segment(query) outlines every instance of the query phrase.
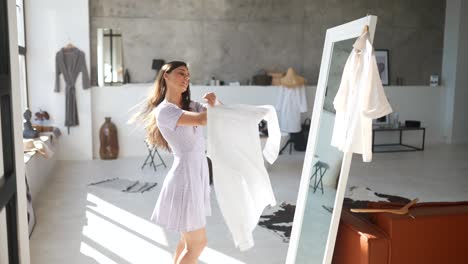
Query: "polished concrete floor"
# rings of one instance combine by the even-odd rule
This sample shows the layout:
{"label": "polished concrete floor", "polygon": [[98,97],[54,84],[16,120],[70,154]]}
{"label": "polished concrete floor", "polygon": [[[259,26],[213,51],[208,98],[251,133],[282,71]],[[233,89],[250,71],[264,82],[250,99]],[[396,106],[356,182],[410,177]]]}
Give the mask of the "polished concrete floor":
{"label": "polished concrete floor", "polygon": [[[178,235],[164,230],[148,221],[151,214],[167,169],[159,167],[156,173],[151,168],[139,169],[144,157],[119,159],[114,161],[63,161],[59,163],[48,185],[40,194],[35,207],[37,223],[31,239],[31,264],[145,263],[171,263],[172,253],[178,240]],[[354,157],[347,186],[358,186],[362,191],[367,187],[378,192],[412,198],[419,198],[423,201],[451,201],[468,200],[468,146],[428,146],[424,152],[374,154],[373,163],[363,163],[359,156]],[[200,259],[200,263],[246,263],[263,264],[285,263],[288,246],[277,234],[258,226],[254,232],[255,247],[244,253],[236,249],[216,203],[215,193],[212,192],[213,215],[208,217],[207,234],[209,242]],[[293,152],[292,156],[285,152],[269,170],[276,197],[278,203],[285,202],[295,204],[304,157],[304,153]],[[89,186],[90,183],[118,177],[122,179],[158,182],[158,187],[143,193],[127,193],[114,189],[101,186]],[[301,241],[300,249],[310,248],[311,257],[298,256],[302,263],[319,263],[316,258],[320,255],[320,242],[304,236]],[[307,226],[304,230],[320,228],[322,236],[328,225],[329,213],[319,206],[323,218],[313,221],[315,226]],[[354,199],[372,198],[369,193],[356,191],[347,194]],[[332,191],[325,190],[324,196],[317,193],[307,198],[328,199]],[[165,156],[166,163],[171,164],[170,157]]]}
{"label": "polished concrete floor", "polygon": [[[128,158],[111,161],[94,160],[90,161],[64,161],[59,163],[55,174],[46,188],[39,196],[36,209],[37,224],[31,239],[31,256],[33,264],[94,263],[170,263],[179,236],[148,222],[168,168],[159,167],[155,173],[150,167],[140,170],[143,158]],[[265,228],[257,227],[254,232],[255,247],[245,252],[239,251],[235,246],[217,204],[214,190],[212,197],[213,216],[207,218],[208,247],[204,250],[199,263],[284,263],[288,246],[280,236]],[[304,153],[296,152],[291,155],[281,155],[275,164],[270,167],[269,172],[278,204],[284,201],[295,205]],[[143,193],[126,193],[115,189],[87,185],[91,183],[117,177],[123,179],[158,182],[158,187]],[[165,155],[166,162],[170,165],[173,159]]]}

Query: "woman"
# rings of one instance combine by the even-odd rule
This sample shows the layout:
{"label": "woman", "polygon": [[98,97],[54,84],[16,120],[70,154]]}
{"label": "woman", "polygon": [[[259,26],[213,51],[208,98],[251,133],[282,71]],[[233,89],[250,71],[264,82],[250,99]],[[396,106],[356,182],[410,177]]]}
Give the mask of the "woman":
{"label": "woman", "polygon": [[[184,62],[175,61],[165,64],[160,70],[156,79],[154,89],[149,97],[145,110],[141,114],[147,122],[146,130],[149,143],[172,152],[174,158],[174,162],[165,179],[153,213],[151,219],[155,223],[167,229],[182,233],[174,257],[174,263],[181,264],[189,264],[196,263],[199,256],[206,245],[207,241],[205,228],[207,215],[211,215],[209,176],[207,160],[205,153],[205,142],[201,126],[207,125],[207,115],[206,108],[200,103],[191,101],[189,84],[190,76],[187,66]],[[214,93],[207,93],[203,97],[209,105],[213,106],[219,103]]]}

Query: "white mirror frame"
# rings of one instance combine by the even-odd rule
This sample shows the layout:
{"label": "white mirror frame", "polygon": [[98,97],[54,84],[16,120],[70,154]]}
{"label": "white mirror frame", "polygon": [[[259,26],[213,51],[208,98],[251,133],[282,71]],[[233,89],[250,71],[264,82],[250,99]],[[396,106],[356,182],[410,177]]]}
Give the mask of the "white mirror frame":
{"label": "white mirror frame", "polygon": [[[287,256],[286,260],[286,264],[295,264],[302,226],[309,185],[312,162],[317,143],[317,138],[326,89],[331,61],[334,43],[345,40],[359,37],[362,33],[365,26],[369,26],[369,33],[371,44],[374,37],[377,20],[377,16],[369,15],[365,17],[327,30],[324,45],[318,82],[315,97],[308,142],[304,161],[293,224]],[[344,153],[343,160],[340,172],[340,177],[335,198],[331,222],[329,229],[327,242],[323,259],[323,264],[331,263],[340,217],[351,163],[352,153]]]}

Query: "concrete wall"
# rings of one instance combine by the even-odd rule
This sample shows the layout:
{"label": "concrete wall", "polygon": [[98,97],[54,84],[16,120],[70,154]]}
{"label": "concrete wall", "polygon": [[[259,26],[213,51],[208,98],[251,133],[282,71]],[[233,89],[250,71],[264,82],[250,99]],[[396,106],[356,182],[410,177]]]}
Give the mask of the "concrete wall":
{"label": "concrete wall", "polygon": [[91,90],[83,90],[81,73],[76,82],[76,89],[77,105],[80,125],[76,127],[71,127],[69,136],[64,125],[65,113],[65,87],[62,74],[60,78],[62,90],[58,93],[53,92],[55,80],[55,53],[70,42],[84,52],[89,72],[89,20],[88,1],[77,1],[47,0],[41,1],[25,0],[27,50],[28,48],[27,61],[28,80],[31,111],[35,112],[41,109],[48,111],[55,126],[59,127],[63,134],[60,139],[60,143],[57,153],[60,160],[92,160],[92,133]]}
{"label": "concrete wall", "polygon": [[347,60],[353,48],[353,45],[356,39],[350,39],[334,43],[332,52],[328,78],[327,85],[324,102],[324,109],[330,112],[335,113],[335,109],[333,105],[333,101],[338,91],[340,86],[344,68]]}
{"label": "concrete wall", "polygon": [[413,0],[373,1],[360,0],[356,1],[340,0],[330,1],[308,0],[239,1],[221,0],[161,1],[148,0],[136,1],[126,0],[90,0],[91,30],[91,54],[92,76],[96,84],[96,44],[97,27],[121,28],[123,36],[124,65],[128,68],[133,82],[148,82],[154,78],[154,72],[151,68],[151,59],[162,58],[166,60],[185,60],[191,64],[193,83],[203,84],[213,76],[226,81],[238,80],[244,82],[261,69],[271,69],[285,71],[290,65],[307,78],[309,83],[314,85],[317,81],[326,29],[371,14],[377,15],[379,19],[375,39],[375,48],[390,50],[390,71],[391,83],[395,84],[396,77],[403,77],[405,85],[427,85],[430,74],[441,74],[445,4],[444,0],[419,1]]}

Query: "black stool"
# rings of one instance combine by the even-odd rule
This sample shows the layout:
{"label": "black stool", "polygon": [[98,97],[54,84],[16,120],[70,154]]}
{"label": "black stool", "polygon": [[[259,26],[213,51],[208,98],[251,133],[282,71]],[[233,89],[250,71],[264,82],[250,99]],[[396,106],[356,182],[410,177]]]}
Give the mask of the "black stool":
{"label": "black stool", "polygon": [[323,180],[322,182],[323,177],[328,169],[329,169],[329,165],[323,162],[319,161],[318,160],[314,166],[314,171],[310,179],[311,182],[314,177],[314,183],[312,187],[309,183],[309,187],[310,185],[313,189],[314,194],[315,193],[318,187],[322,192],[323,195]]}
{"label": "black stool", "polygon": [[292,152],[292,148],[294,143],[293,137],[290,133],[290,136],[288,140],[285,144],[281,149],[279,152],[279,155],[281,155],[284,150],[285,150],[288,145],[289,145],[289,154],[293,153]]}
{"label": "black stool", "polygon": [[279,155],[283,154],[282,153],[287,147],[289,144],[289,154],[291,154],[292,153],[293,145],[295,145],[298,139],[298,138],[302,133],[303,132],[299,132],[295,133],[289,133],[289,138],[287,142],[285,144],[280,150]]}
{"label": "black stool", "polygon": [[[165,163],[157,150],[157,147],[150,145],[146,140],[144,141],[147,147],[148,153],[148,154],[141,168],[142,169],[147,165],[149,165],[153,167],[156,172],[156,166],[163,166],[166,168],[167,168]],[[157,154],[161,162],[162,163],[156,164],[155,164],[154,160],[155,154]]]}

